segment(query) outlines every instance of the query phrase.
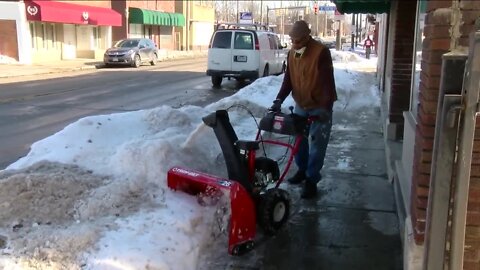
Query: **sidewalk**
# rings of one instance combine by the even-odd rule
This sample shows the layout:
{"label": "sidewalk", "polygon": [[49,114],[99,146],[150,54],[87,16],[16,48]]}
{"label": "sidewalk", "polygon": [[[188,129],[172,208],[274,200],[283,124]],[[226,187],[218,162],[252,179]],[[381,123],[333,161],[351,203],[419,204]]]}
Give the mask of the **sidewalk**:
{"label": "sidewalk", "polygon": [[[101,60],[91,59],[75,59],[71,60],[61,60],[42,63],[29,64],[7,63],[0,63],[0,79],[20,77],[37,75],[50,74],[71,72],[97,69],[104,68],[103,62]],[[206,52],[182,51],[159,51],[158,58],[159,62],[185,58],[206,57]]]}
{"label": "sidewalk", "polygon": [[340,111],[334,111],[334,124],[327,152],[326,164],[322,171],[323,179],[318,185],[320,193],[317,199],[305,200],[298,198],[302,187],[285,184],[284,188],[288,190],[292,198],[291,215],[287,226],[275,237],[259,239],[256,248],[252,252],[241,257],[235,257],[219,254],[207,260],[208,264],[202,269],[236,269],[289,270],[293,269],[306,270],[403,270],[403,255],[393,186],[390,180],[391,160],[399,153],[397,148],[388,149],[391,145],[385,141],[383,134],[381,108],[376,108],[365,108],[355,113]]}

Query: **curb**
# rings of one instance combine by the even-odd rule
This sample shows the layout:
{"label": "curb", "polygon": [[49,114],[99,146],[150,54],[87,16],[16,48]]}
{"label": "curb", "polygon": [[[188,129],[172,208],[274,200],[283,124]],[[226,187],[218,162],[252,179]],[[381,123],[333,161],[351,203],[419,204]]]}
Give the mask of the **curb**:
{"label": "curb", "polygon": [[[42,69],[42,66],[35,66],[12,64],[13,65],[8,64],[2,65],[9,67],[15,66],[15,68],[25,68],[34,67],[37,69],[30,73],[20,74],[22,73],[1,74],[2,72],[0,70],[0,79],[5,79],[18,78],[30,76],[50,74],[67,73],[69,72],[82,71],[94,69],[101,69],[105,68],[103,62],[96,63],[98,64],[88,65],[83,64],[78,66],[70,67],[61,66],[61,64],[57,66],[44,66]],[[196,53],[174,54],[165,54],[161,56],[158,60],[158,62],[165,62],[178,60],[199,58],[206,57],[208,53],[205,52],[201,53]]]}

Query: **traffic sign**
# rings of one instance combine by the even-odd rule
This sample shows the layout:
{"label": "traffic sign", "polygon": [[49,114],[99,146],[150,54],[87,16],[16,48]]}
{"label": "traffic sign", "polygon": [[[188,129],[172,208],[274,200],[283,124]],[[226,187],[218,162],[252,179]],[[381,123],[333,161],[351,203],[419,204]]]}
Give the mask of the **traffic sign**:
{"label": "traffic sign", "polygon": [[336,10],[336,6],[319,6],[319,10],[322,11],[334,11]]}

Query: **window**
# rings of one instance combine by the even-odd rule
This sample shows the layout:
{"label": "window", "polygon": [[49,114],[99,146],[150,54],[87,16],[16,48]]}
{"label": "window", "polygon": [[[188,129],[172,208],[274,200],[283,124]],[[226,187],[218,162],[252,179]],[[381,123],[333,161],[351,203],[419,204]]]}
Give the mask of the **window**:
{"label": "window", "polygon": [[100,35],[101,37],[100,29],[97,27],[93,27],[94,44],[95,49],[96,48],[100,48]]}
{"label": "window", "polygon": [[231,47],[231,41],[232,33],[231,31],[227,31],[223,32],[219,31],[221,32],[216,32],[214,38],[212,42],[212,48],[217,48],[230,49]]}
{"label": "window", "polygon": [[422,51],[424,35],[424,27],[426,12],[426,0],[422,0],[417,2],[417,6],[416,27],[415,33],[413,62],[412,77],[411,95],[410,106],[410,110],[413,116],[417,119],[419,99],[418,98],[419,94],[420,76],[421,71]]}
{"label": "window", "polygon": [[278,49],[277,48],[276,40],[275,40],[273,35],[268,35],[269,42],[270,48],[270,49],[274,50]]}
{"label": "window", "polygon": [[31,41],[32,48],[36,48],[38,46],[37,43],[37,39],[36,35],[35,24],[34,22],[30,22],[29,27],[30,27]]}
{"label": "window", "polygon": [[129,37],[134,38],[140,38],[144,37],[145,30],[142,24],[130,24],[129,27]]}
{"label": "window", "polygon": [[29,24],[30,32],[31,36],[32,48],[37,50],[42,49],[54,49],[58,48],[58,44],[56,36],[56,29],[55,24],[50,23],[30,22]]}
{"label": "window", "polygon": [[147,47],[151,48],[155,48],[155,45],[153,41],[151,40],[146,40],[147,46]]}
{"label": "window", "polygon": [[55,25],[53,24],[45,24],[45,29],[46,35],[45,33],[46,47],[48,49],[55,49],[56,47],[56,36]]}
{"label": "window", "polygon": [[241,32],[236,32],[235,35],[234,49],[240,49],[249,50],[253,50],[253,38],[251,33]]}

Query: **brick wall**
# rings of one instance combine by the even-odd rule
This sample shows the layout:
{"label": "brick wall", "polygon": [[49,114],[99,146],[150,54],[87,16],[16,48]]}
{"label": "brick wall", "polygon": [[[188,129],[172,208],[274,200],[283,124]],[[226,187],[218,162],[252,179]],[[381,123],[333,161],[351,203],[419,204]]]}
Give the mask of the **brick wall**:
{"label": "brick wall", "polygon": [[[390,108],[389,113],[389,122],[403,125],[403,111],[409,110],[412,73],[412,65],[414,38],[415,20],[415,12],[411,12],[416,10],[416,1],[401,1],[397,7],[397,18],[394,26],[395,30],[393,54],[392,76],[391,83]],[[399,129],[398,132],[403,134],[403,129]]]}
{"label": "brick wall", "polygon": [[[480,1],[475,0],[449,1],[433,1],[429,0],[427,6],[427,14],[424,31],[425,36],[422,55],[422,66],[419,96],[418,120],[416,132],[414,160],[412,182],[412,193],[411,210],[415,241],[419,244],[423,243],[425,230],[426,208],[427,209],[433,143],[437,103],[440,84],[440,76],[442,55],[448,51],[460,49],[467,47],[469,42],[468,36],[474,29],[474,22],[480,15]],[[475,140],[467,218],[464,269],[480,269],[480,128],[478,128]],[[452,8],[453,4],[457,4],[456,8]],[[480,122],[477,118],[477,126]]]}
{"label": "brick wall", "polygon": [[18,61],[19,60],[18,47],[17,34],[16,25],[16,21],[12,20],[0,20],[0,29],[3,29],[0,32],[0,55],[8,56]]}
{"label": "brick wall", "polygon": [[414,153],[412,184],[412,193],[411,210],[415,241],[419,244],[423,243],[424,238],[428,200],[432,154],[438,97],[440,82],[442,55],[450,49],[451,11],[452,1],[428,1],[426,15],[424,30],[425,37],[423,44],[419,92],[419,102]]}
{"label": "brick wall", "polygon": [[[129,1],[128,6],[133,7],[152,10],[156,10],[164,12],[175,12],[175,1],[155,0],[138,0],[134,1]],[[115,1],[117,0],[113,0],[111,1]]]}

